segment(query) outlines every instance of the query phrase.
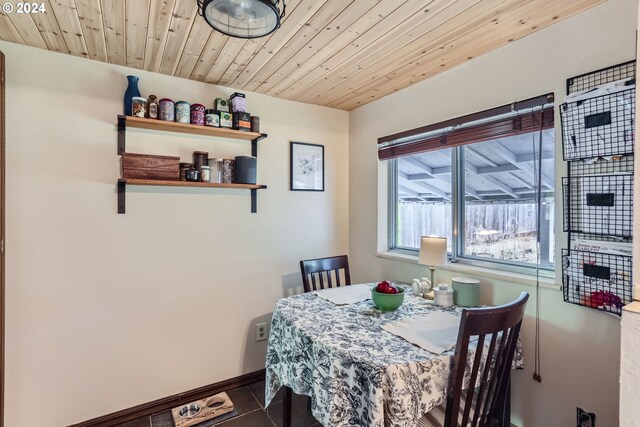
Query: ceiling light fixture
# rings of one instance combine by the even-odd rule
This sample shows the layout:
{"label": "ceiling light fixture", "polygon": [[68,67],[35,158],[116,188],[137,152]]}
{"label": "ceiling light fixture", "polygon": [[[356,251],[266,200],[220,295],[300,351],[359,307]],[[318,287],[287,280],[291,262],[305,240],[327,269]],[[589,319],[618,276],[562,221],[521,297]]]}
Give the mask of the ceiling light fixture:
{"label": "ceiling light fixture", "polygon": [[226,35],[233,37],[249,39],[262,37],[270,34],[280,27],[281,20],[285,15],[285,0],[282,0],[282,11],[280,11],[280,0],[196,0],[199,13],[212,28]]}

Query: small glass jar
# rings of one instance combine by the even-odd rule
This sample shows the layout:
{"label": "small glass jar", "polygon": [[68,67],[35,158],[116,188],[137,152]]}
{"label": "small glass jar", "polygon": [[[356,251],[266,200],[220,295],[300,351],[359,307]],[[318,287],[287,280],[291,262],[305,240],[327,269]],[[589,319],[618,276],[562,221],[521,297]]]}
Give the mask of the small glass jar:
{"label": "small glass jar", "polygon": [[205,126],[205,109],[204,105],[200,104],[191,104],[191,111],[190,116],[191,124]]}
{"label": "small glass jar", "polygon": [[147,99],[143,97],[132,97],[132,116],[141,118],[145,118],[147,109]]}
{"label": "small glass jar", "polygon": [[210,177],[209,182],[214,183],[223,183],[223,164],[224,160],[220,158],[213,158],[208,160],[208,163],[210,171]]}
{"label": "small glass jar", "polygon": [[192,163],[181,163],[179,164],[180,170],[180,180],[183,181],[187,181],[187,171],[194,168]]}
{"label": "small glass jar", "polygon": [[194,182],[199,181],[199,171],[198,171],[194,169],[189,169],[191,170],[186,171],[186,180]]}
{"label": "small glass jar", "polygon": [[210,180],[210,167],[208,166],[202,166],[200,170],[200,180],[203,182],[209,182]]}
{"label": "small glass jar", "polygon": [[148,100],[147,111],[147,117],[151,119],[158,119],[159,111],[159,106],[157,98],[155,95],[150,95]]}
{"label": "small glass jar", "polygon": [[164,98],[159,101],[159,116],[160,120],[173,122],[175,119],[175,105],[174,101],[168,98]]}
{"label": "small glass jar", "polygon": [[175,121],[179,123],[188,124],[191,122],[190,117],[190,104],[185,101],[178,101],[175,105]]}

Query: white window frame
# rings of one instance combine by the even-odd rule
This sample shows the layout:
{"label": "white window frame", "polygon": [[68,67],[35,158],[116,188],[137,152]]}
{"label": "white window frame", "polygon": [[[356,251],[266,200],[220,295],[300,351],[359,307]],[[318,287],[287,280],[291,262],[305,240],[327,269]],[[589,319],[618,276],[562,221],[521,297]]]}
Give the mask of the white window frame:
{"label": "white window frame", "polygon": [[[449,262],[522,274],[532,275],[539,271],[541,276],[551,278],[555,276],[555,266],[543,265],[538,266],[534,264],[512,261],[477,257],[464,254],[464,226],[460,227],[464,217],[464,157],[463,150],[464,146],[450,147],[452,163],[451,167],[452,197],[452,251],[449,255]],[[380,239],[381,234],[379,233],[378,249],[388,252],[402,254],[417,258],[419,249],[395,247],[396,237],[397,191],[397,165],[398,159],[394,158],[381,163],[379,171],[380,185],[383,181],[387,181],[378,188],[386,188],[386,197],[380,193],[380,205],[384,201],[386,205],[386,221],[379,222],[386,224],[385,238]],[[554,191],[554,200],[558,199]]]}

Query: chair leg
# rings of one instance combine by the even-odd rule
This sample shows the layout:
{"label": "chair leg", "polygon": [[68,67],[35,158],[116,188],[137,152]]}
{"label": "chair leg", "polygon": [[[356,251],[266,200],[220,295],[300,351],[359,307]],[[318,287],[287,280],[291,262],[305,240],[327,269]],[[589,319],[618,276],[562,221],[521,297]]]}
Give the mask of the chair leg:
{"label": "chair leg", "polygon": [[500,421],[499,427],[510,427],[511,425],[510,421],[511,415],[511,404],[510,400],[511,390],[510,372],[505,385],[499,388],[498,401],[499,403],[495,409],[494,418]]}
{"label": "chair leg", "polygon": [[307,400],[307,414],[312,415],[311,399],[310,395]]}
{"label": "chair leg", "polygon": [[503,425],[506,427],[510,427],[511,425],[510,421],[511,417],[511,402],[510,398],[511,394],[511,381],[509,380],[506,391],[505,402],[504,417],[504,421]]}
{"label": "chair leg", "polygon": [[291,427],[291,417],[292,395],[292,389],[286,386],[282,386],[284,387],[283,406],[283,427]]}

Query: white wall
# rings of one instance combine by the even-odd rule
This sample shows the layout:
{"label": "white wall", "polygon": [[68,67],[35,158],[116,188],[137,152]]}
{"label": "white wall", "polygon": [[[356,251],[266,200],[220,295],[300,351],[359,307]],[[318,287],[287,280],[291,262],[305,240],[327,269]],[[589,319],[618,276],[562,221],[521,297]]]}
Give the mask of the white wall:
{"label": "white wall", "polygon": [[[377,162],[375,141],[379,137],[554,91],[559,104],[565,95],[565,78],[635,58],[637,0],[611,0],[589,10],[409,88],[350,112],[350,253],[353,278],[357,281],[369,281],[384,277],[396,280],[406,280],[425,275],[426,270],[415,264],[377,257],[378,239],[384,240],[386,210],[385,163]],[[542,384],[533,381],[535,288],[516,278],[511,279],[483,278],[482,300],[486,303],[503,303],[516,298],[521,291],[528,291],[531,296],[522,333],[526,369],[513,374],[513,422],[521,427],[555,427],[575,425],[575,407],[580,406],[597,414],[598,426],[618,426],[620,330],[619,319],[604,313],[564,303],[558,289],[541,289],[541,348]],[[558,114],[556,118],[556,224],[557,248],[566,247],[566,237],[562,232],[560,176],[567,170],[562,161]],[[449,281],[457,272],[437,270],[438,281]],[[555,281],[561,282],[559,267]],[[481,272],[466,273],[482,277]]]}
{"label": "white wall", "polygon": [[635,302],[624,308],[621,326],[621,356],[620,369],[621,373],[620,378],[620,427],[636,427],[640,418],[640,405],[638,405],[640,394],[640,359],[638,356],[640,353],[640,302]]}
{"label": "white wall", "polygon": [[[259,143],[258,181],[270,187],[258,192],[258,214],[251,214],[249,191],[142,187],[127,190],[127,214],[116,214],[116,181],[120,174],[116,143],[116,115],[121,113],[127,73],[139,75],[141,92],[212,104],[214,97],[229,95],[233,90],[0,42],[6,57],[7,250],[6,259],[6,424],[12,427],[67,425],[263,368],[266,342],[255,343],[254,322],[268,318],[276,301],[302,285],[297,264],[300,259],[348,252],[348,113],[247,93],[249,111],[261,117],[262,130],[271,136]],[[179,155],[186,161],[194,150],[205,150],[217,158],[250,153],[250,143],[133,130],[127,134],[127,151]],[[289,192],[289,140],[325,144],[326,189],[325,193]]]}

